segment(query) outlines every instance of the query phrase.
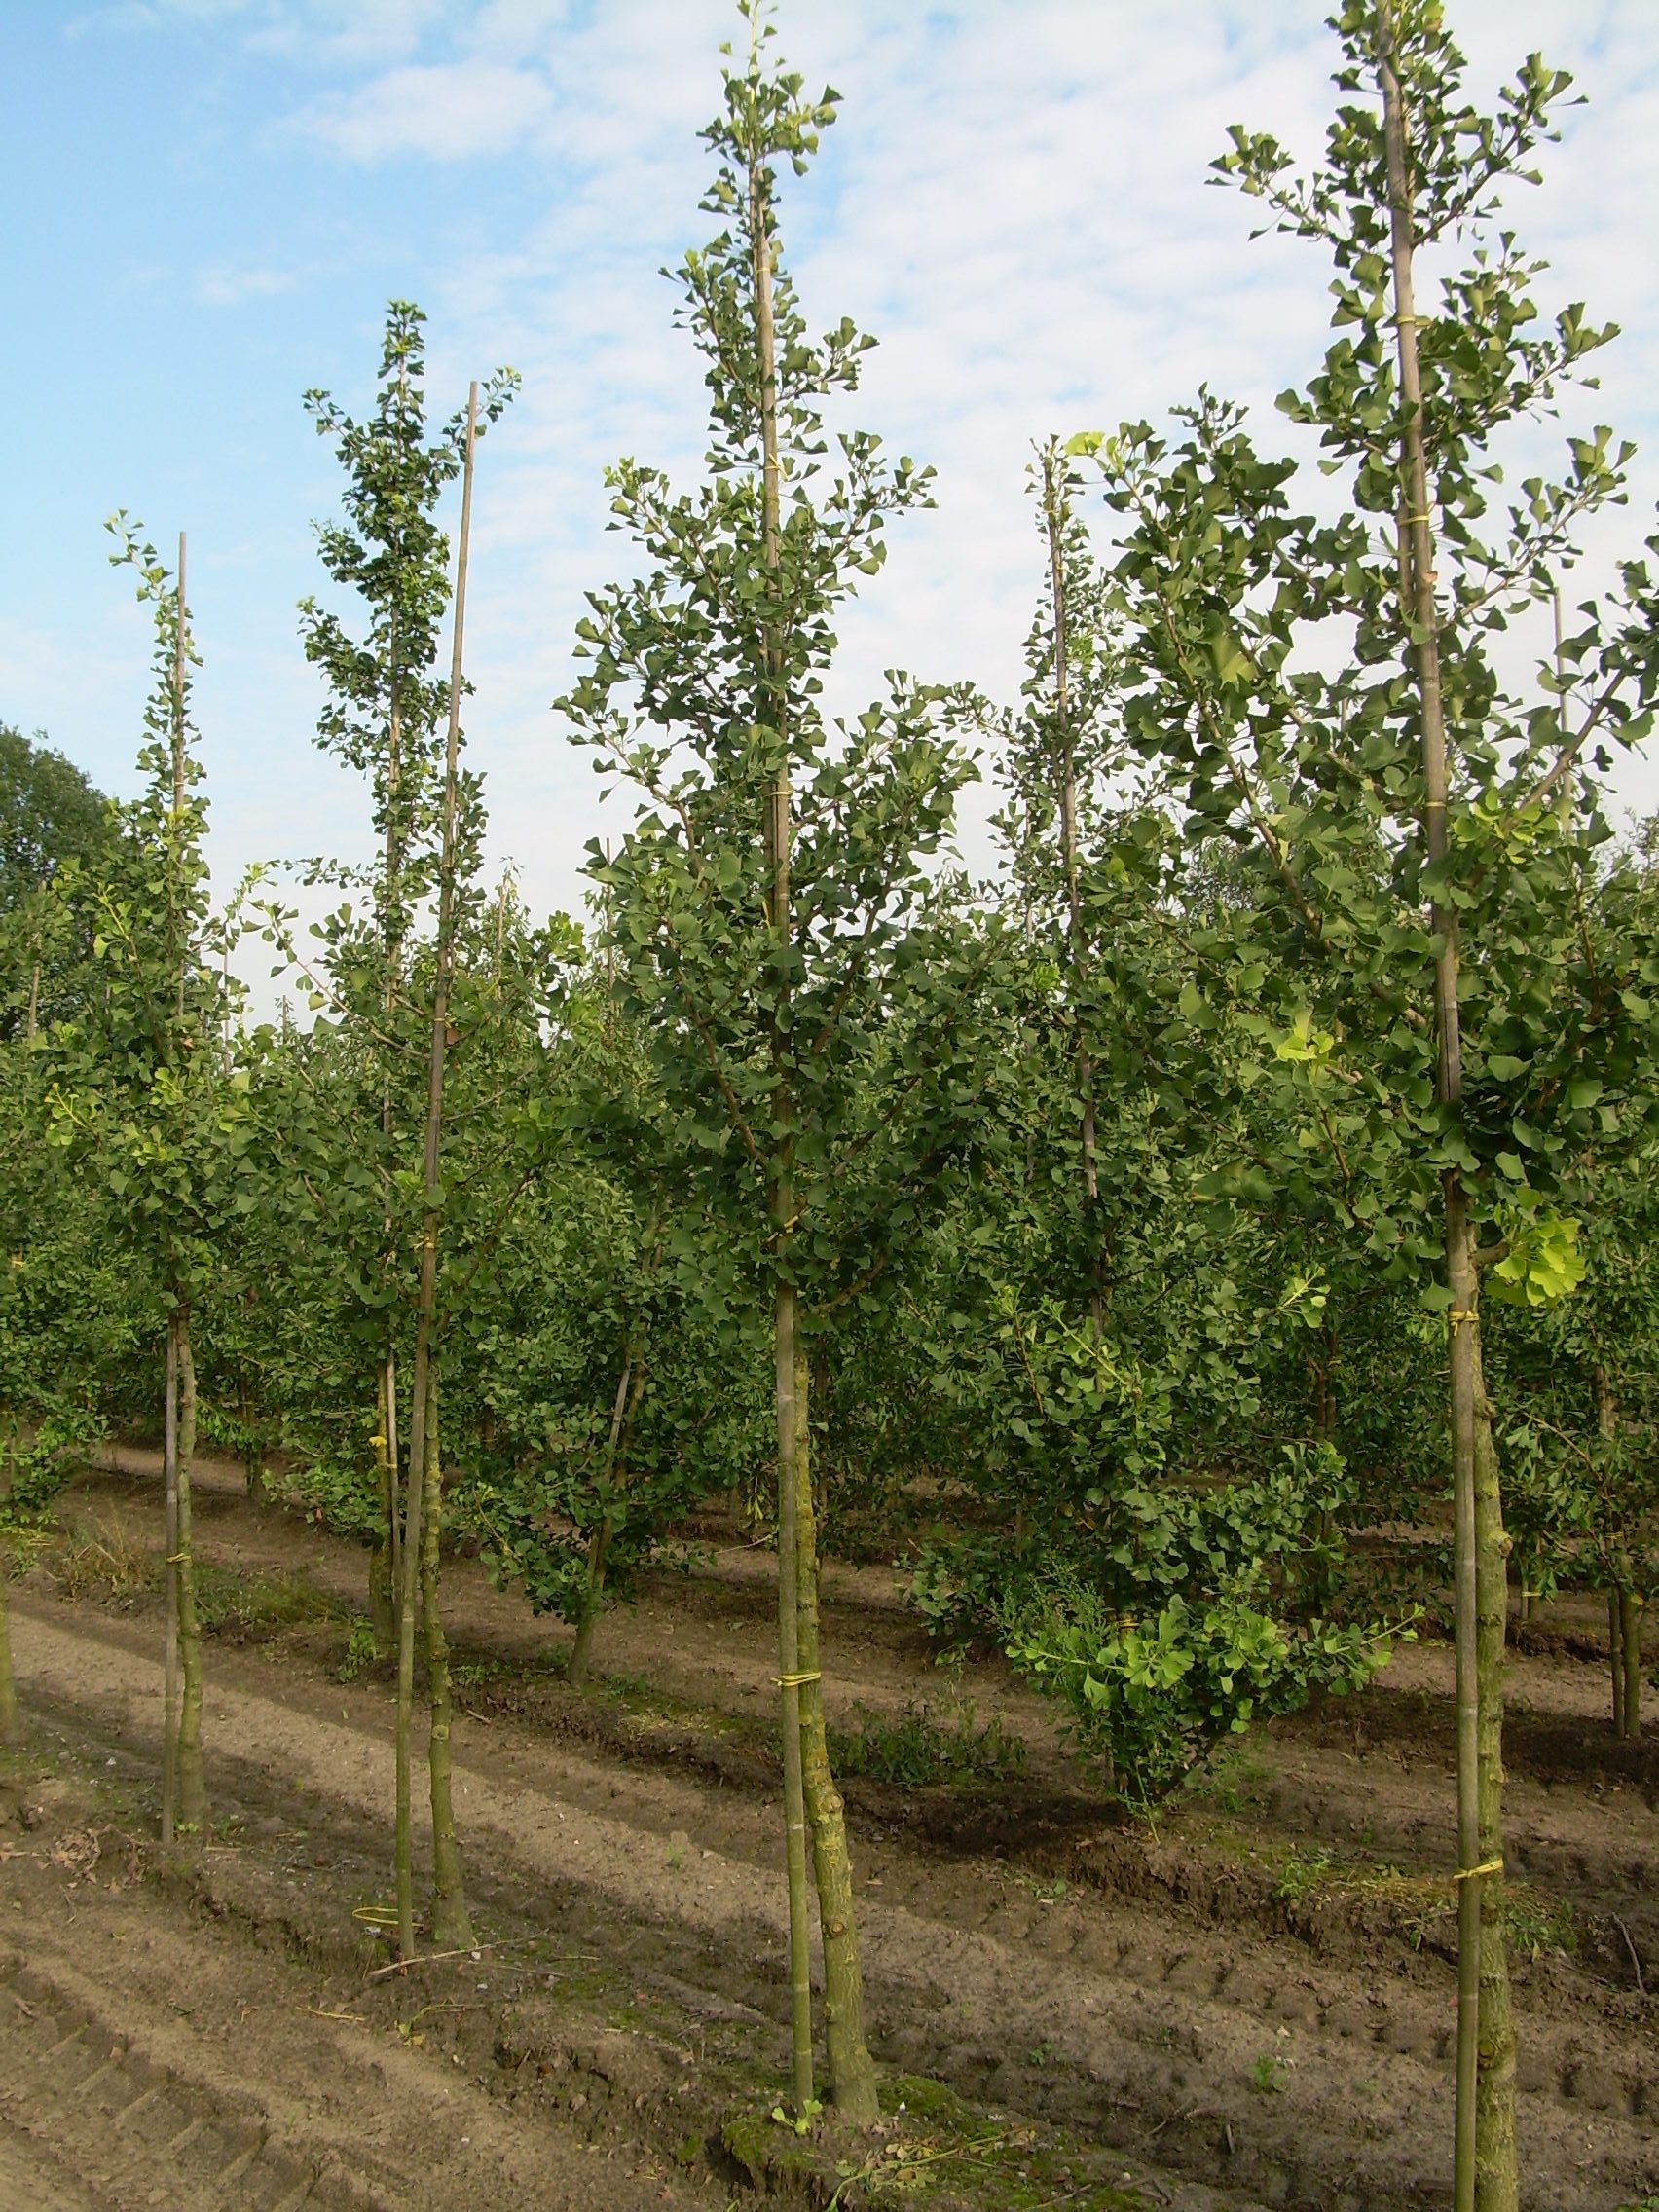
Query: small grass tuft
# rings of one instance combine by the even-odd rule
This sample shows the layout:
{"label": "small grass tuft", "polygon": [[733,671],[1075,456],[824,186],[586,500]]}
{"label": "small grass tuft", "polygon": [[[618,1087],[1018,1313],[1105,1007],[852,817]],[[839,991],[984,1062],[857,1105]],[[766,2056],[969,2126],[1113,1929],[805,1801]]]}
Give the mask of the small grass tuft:
{"label": "small grass tuft", "polygon": [[340,1601],[297,1573],[245,1575],[238,1570],[198,1563],[195,1575],[198,1617],[205,1632],[261,1629],[276,1631],[325,1622],[338,1623],[352,1617]]}
{"label": "small grass tuft", "polygon": [[1265,2095],[1282,2093],[1288,2077],[1288,2068],[1285,2061],[1271,2053],[1264,2053],[1252,2063],[1248,2078],[1250,2087],[1257,2093]]}
{"label": "small grass tuft", "polygon": [[1579,1949],[1579,1931],[1571,1904],[1511,1880],[1504,1885],[1503,1920],[1511,1951],[1536,1960],[1544,1951],[1559,1951],[1572,1957]]}
{"label": "small grass tuft", "polygon": [[351,1682],[369,1668],[377,1664],[383,1654],[372,1621],[359,1619],[352,1622],[349,1632],[346,1651],[335,1673],[335,1678],[343,1683]]}
{"label": "small grass tuft", "polygon": [[163,1569],[160,1558],[137,1543],[119,1520],[99,1517],[65,1529],[43,1549],[43,1564],[58,1595],[66,1601],[131,1606],[161,1589]]}
{"label": "small grass tuft", "polygon": [[1235,1747],[1222,1747],[1187,1776],[1182,1787],[1184,1795],[1210,1803],[1222,1812],[1237,1816],[1265,1804],[1277,1775],[1269,1762]]}
{"label": "small grass tuft", "polygon": [[1027,1754],[1024,1744],[1008,1733],[999,1715],[983,1726],[977,1724],[974,1705],[962,1698],[907,1702],[896,1717],[856,1706],[857,1727],[830,1730],[830,1751],[838,1775],[865,1776],[904,1787],[1000,1785],[1022,1772]]}

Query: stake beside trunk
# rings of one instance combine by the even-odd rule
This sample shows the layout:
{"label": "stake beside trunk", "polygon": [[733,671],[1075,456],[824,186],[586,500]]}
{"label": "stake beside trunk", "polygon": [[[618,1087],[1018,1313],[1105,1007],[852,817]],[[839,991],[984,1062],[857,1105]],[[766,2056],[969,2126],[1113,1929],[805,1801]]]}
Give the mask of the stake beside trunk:
{"label": "stake beside trunk", "polygon": [[[815,1871],[828,1974],[831,1950],[836,1962],[826,1993],[830,2099],[855,2125],[870,2126],[879,2119],[873,2071],[865,2043],[851,1876],[840,1799],[834,1789],[824,1731],[818,1646],[818,1575],[806,1419],[806,1370],[793,1268],[797,1203],[794,1169],[795,1102],[789,1069],[789,985],[780,978],[771,1038],[775,1082],[768,1198],[775,1267],[773,1295],[778,1478],[779,1640],[794,2096],[798,2115],[813,2103],[809,1899],[806,1860],[807,1815],[812,1810]],[[762,458],[762,557],[772,589],[764,618],[765,712],[778,749],[762,799],[769,921],[780,950],[793,942],[791,889],[792,794],[786,665],[777,601],[781,548],[778,392],[771,238],[762,163],[751,156],[748,193]]]}
{"label": "stake beside trunk", "polygon": [[856,2127],[873,2127],[880,2120],[877,2078],[865,2036],[862,1974],[852,1868],[842,1802],[829,1757],[822,1679],[816,1513],[811,1470],[809,1368],[805,1349],[797,1339],[794,1399],[798,1636],[797,1664],[801,1675],[800,1720],[804,1803],[811,1833],[824,1962],[826,2048],[836,2112]]}
{"label": "stake beside trunk", "polygon": [[[1498,1466],[1482,1367],[1476,1240],[1461,1171],[1450,1165],[1441,1176],[1446,1286],[1450,1295],[1449,1345],[1452,1468],[1455,1508],[1458,1891],[1458,1983],[1454,2197],[1456,2212],[1519,2212],[1514,2121],[1515,2047],[1502,1906],[1502,1679],[1507,1609],[1507,1544],[1502,1526]],[[1414,280],[1416,227],[1406,111],[1394,61],[1392,10],[1384,0],[1379,16],[1394,321],[1401,398],[1399,542],[1404,608],[1417,664],[1424,793],[1423,841],[1429,869],[1438,875],[1449,858],[1449,757],[1440,666],[1440,634]],[[1436,896],[1429,920],[1439,946],[1433,974],[1438,1102],[1456,1116],[1464,1096],[1458,990],[1460,948],[1457,909]]]}
{"label": "stake beside trunk", "polygon": [[435,1916],[457,1944],[471,1940],[453,1932],[468,1927],[450,1790],[449,1737],[451,1718],[447,1652],[438,1608],[441,1481],[437,1447],[438,1256],[442,1200],[442,1125],[450,995],[455,957],[459,756],[465,597],[479,387],[473,382],[469,392],[460,525],[440,853],[439,899],[423,1161],[424,1197],[413,1375],[406,1514],[402,1541],[396,1736],[396,1828],[394,1854],[400,1952],[405,1959],[415,1956],[411,1818],[411,1787],[416,1611],[423,1599],[432,1721],[428,1758],[436,1859]]}
{"label": "stake beside trunk", "polygon": [[[20,1741],[22,1732],[17,1700],[11,1641],[10,1590],[9,1561],[0,1556],[0,1744],[11,1745]],[[0,1446],[0,1471],[4,1477],[4,1489],[0,1495],[9,1495],[13,1480],[16,1444],[16,1418],[8,1415],[3,1442]]]}

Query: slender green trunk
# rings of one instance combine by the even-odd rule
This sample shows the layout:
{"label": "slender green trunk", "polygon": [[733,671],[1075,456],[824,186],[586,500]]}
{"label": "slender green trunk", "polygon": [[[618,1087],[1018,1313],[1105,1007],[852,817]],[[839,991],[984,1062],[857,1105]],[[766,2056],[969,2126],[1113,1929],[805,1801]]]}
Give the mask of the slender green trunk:
{"label": "slender green trunk", "polygon": [[604,1466],[601,1510],[589,1540],[585,1588],[566,1678],[575,1688],[585,1687],[589,1675],[594,1632],[603,1604],[607,1566],[613,1526],[612,1494],[623,1461],[623,1446],[644,1386],[644,1370],[637,1373],[631,1352],[625,1359],[614,1399]]}
{"label": "slender green trunk", "polygon": [[830,2102],[848,2122],[862,2129],[875,2126],[880,2119],[876,2073],[866,2040],[853,1869],[846,1833],[843,1801],[835,1784],[828,1750],[822,1677],[818,1561],[811,1465],[809,1371],[805,1347],[797,1339],[794,1393],[798,1633],[796,1665],[801,1676],[800,1714],[804,1804],[811,1832],[824,1962],[826,2042]]}
{"label": "slender green trunk", "polygon": [[174,1845],[178,1813],[179,1604],[178,1540],[178,1333],[176,1316],[169,1316],[166,1333],[164,1430],[164,1676],[161,1839],[164,1849]]}
{"label": "slender green trunk", "polygon": [[428,1760],[433,1844],[433,1938],[441,1948],[471,1947],[473,1936],[465,1899],[462,1865],[454,1821],[451,1747],[453,1708],[448,1647],[440,1610],[439,1568],[442,1506],[438,1375],[435,1365],[428,1369],[424,1453],[424,1503],[421,1567],[423,1622],[430,1715]]}
{"label": "slender green trunk", "polygon": [[[1612,1563],[1613,1578],[1608,1592],[1609,1641],[1613,1730],[1617,1738],[1636,1741],[1641,1735],[1641,1615],[1644,1601],[1636,1588],[1633,1566],[1627,1549],[1621,1544],[1615,1547]],[[1599,1363],[1594,1370],[1594,1390],[1599,1439],[1610,1449],[1616,1444],[1619,1428],[1618,1403],[1605,1368]]]}
{"label": "slender green trunk", "polygon": [[[796,1214],[793,1139],[795,1106],[789,1072],[789,984],[780,978],[772,1024],[771,1052],[776,1081],[768,1198],[775,1252],[774,1298],[775,1404],[777,1440],[780,1681],[793,2091],[797,2116],[805,2117],[814,2098],[810,1969],[810,1899],[800,1722],[799,1583],[796,1381],[797,1295],[793,1273]],[[790,718],[780,609],[774,598],[781,544],[778,384],[773,299],[773,244],[762,164],[752,156],[748,180],[748,207],[761,423],[763,560],[770,585],[763,631],[765,688],[760,717],[773,733],[776,749],[763,797],[770,924],[780,955],[790,950],[793,933],[791,894],[792,789],[789,747]],[[758,38],[758,18],[752,18],[752,64]]]}
{"label": "slender green trunk", "polygon": [[378,1404],[375,1448],[383,1527],[370,1555],[368,1583],[370,1615],[376,1642],[389,1647],[396,1643],[398,1615],[395,1542],[398,1515],[394,1465],[395,1444],[395,1390],[394,1372],[389,1358],[379,1367],[377,1378]]}
{"label": "slender green trunk", "polygon": [[585,1587],[567,1672],[567,1679],[572,1688],[585,1688],[590,1675],[594,1634],[602,1608],[610,1531],[608,1520],[602,1515],[591,1534],[587,1552]]}
{"label": "slender green trunk", "polygon": [[10,1574],[0,1566],[0,1744],[13,1745],[20,1740],[22,1732],[17,1699],[11,1641]]}
{"label": "slender green trunk", "polygon": [[1478,1346],[1474,1309],[1478,1286],[1474,1247],[1460,1177],[1454,1172],[1445,1177],[1444,1195],[1447,1270],[1453,1304],[1450,1343],[1452,1470],[1455,1532],[1454,1556],[1458,1939],[1455,2199],[1458,2212],[1475,2212],[1478,2141],[1483,1909],[1480,1795],[1481,1710],[1479,1653],[1479,1570],[1475,1473]]}
{"label": "slender green trunk", "polygon": [[[436,1434],[427,1439],[428,1412],[434,1417],[439,1326],[438,1286],[443,1111],[450,992],[455,963],[459,761],[465,598],[476,433],[477,383],[469,388],[457,563],[439,866],[439,894],[423,1159],[424,1198],[405,1515],[402,1538],[398,1633],[399,1659],[395,1754],[396,1823],[394,1849],[400,1952],[405,1959],[415,1956],[411,1815],[416,1611],[424,1593],[428,1604],[427,1651],[430,1662],[433,1631],[442,1641],[437,1603],[438,1562],[435,1528],[430,1547],[423,1540],[427,1493],[437,1482]],[[440,1874],[440,1899],[459,1897],[459,1854],[454,1849],[453,1816],[448,1811],[447,1670],[443,1771],[450,1867]],[[437,1808],[437,1770],[433,1766],[434,1814]]]}
{"label": "slender green trunk", "polygon": [[[19,1741],[22,1733],[17,1699],[11,1641],[10,1590],[10,1561],[0,1551],[0,1744],[11,1745]],[[16,1429],[15,1418],[7,1416],[3,1440],[0,1444],[0,1470],[4,1476],[3,1495],[9,1495],[12,1486]]]}
{"label": "slender green trunk", "polygon": [[[380,1120],[387,1195],[384,1217],[385,1266],[394,1272],[399,1260],[390,1193],[391,1166],[396,1141],[393,1067],[402,970],[404,928],[401,879],[403,857],[401,702],[397,622],[394,611],[387,650],[388,714],[385,793],[386,825],[381,921],[384,962],[382,1007],[387,1042],[382,1048]],[[370,1611],[377,1641],[396,1641],[398,1637],[402,1586],[400,1473],[397,1412],[397,1368],[393,1325],[388,1317],[387,1341],[377,1373],[378,1417],[375,1445],[384,1523],[368,1567]],[[398,385],[400,399],[406,388],[405,369],[399,362]]]}
{"label": "slender green trunk", "polygon": [[246,1375],[239,1377],[238,1402],[242,1433],[242,1453],[245,1493],[249,1504],[256,1510],[262,1510],[270,1502],[266,1487],[264,1451],[256,1433],[252,1394]]}
{"label": "slender green trunk", "polygon": [[789,1954],[793,2092],[797,2116],[804,2116],[814,2099],[810,1958],[811,1915],[801,1725],[798,1507],[800,1485],[796,1469],[798,1429],[795,1418],[795,1370],[796,1301],[793,1286],[779,1279],[774,1297],[775,1402],[778,1441],[778,1545],[781,1739],[784,1785],[786,1861],[789,1911]]}
{"label": "slender green trunk", "polygon": [[1641,1616],[1644,1602],[1641,1596],[1627,1584],[1619,1592],[1619,1604],[1624,1685],[1620,1720],[1620,1735],[1627,1740],[1639,1740],[1641,1733]]}
{"label": "slender green trunk", "polygon": [[[1502,1911],[1502,1677],[1507,1610],[1507,1544],[1502,1526],[1499,1473],[1482,1369],[1476,1242],[1461,1172],[1451,1165],[1442,1174],[1446,1280],[1450,1298],[1449,1395],[1456,1540],[1459,1945],[1454,2200],[1456,2212],[1518,2212],[1519,2193],[1514,2119],[1515,2039]],[[1390,0],[1381,0],[1379,29],[1394,323],[1401,398],[1399,542],[1403,609],[1417,666],[1424,792],[1423,851],[1432,874],[1443,870],[1450,856],[1448,808],[1451,793],[1435,581],[1433,526],[1414,284],[1416,216],[1408,118],[1393,56],[1394,26]],[[1455,1119],[1461,1110],[1463,1085],[1458,981],[1461,951],[1457,908],[1436,894],[1429,919],[1438,946],[1434,977],[1437,1102]]]}
{"label": "slender green trunk", "polygon": [[[414,1884],[412,1841],[412,1740],[414,1706],[416,1624],[419,1594],[416,1584],[421,1553],[424,1484],[412,1481],[406,1487],[406,1510],[402,1548],[402,1578],[399,1590],[397,1631],[398,1668],[394,1729],[395,1801],[394,1820],[394,1875],[400,1956],[406,1960],[415,1957]],[[412,1418],[412,1450],[424,1450],[425,1408],[418,1397]],[[417,1385],[424,1395],[426,1363],[424,1345],[417,1341]]]}
{"label": "slender green trunk", "polygon": [[1507,1956],[1507,1918],[1505,1908],[1502,1750],[1509,1544],[1503,1528],[1499,1468],[1493,1427],[1493,1407],[1485,1389],[1478,1314],[1471,1318],[1475,1423],[1474,1456],[1477,1588],[1477,1667],[1479,1703],[1477,1863],[1491,1871],[1459,1883],[1460,1890],[1483,1888],[1480,1955],[1477,2104],[1476,2203],[1481,2212],[1512,2211],[1518,2204],[1518,2162],[1515,2119],[1517,2041]]}
{"label": "slender green trunk", "polygon": [[1611,1683],[1611,1716],[1615,1738],[1623,1738],[1625,1731],[1626,1664],[1624,1642],[1624,1616],[1620,1593],[1616,1585],[1610,1585],[1607,1592],[1609,1663]]}
{"label": "slender green trunk", "polygon": [[192,1481],[197,1428],[197,1391],[189,1307],[176,1309],[178,1396],[176,1483],[177,1487],[176,1563],[179,1658],[181,1682],[178,1727],[177,1761],[179,1821],[182,1826],[200,1835],[206,1828],[207,1805],[202,1744],[203,1677],[201,1637],[193,1555]]}

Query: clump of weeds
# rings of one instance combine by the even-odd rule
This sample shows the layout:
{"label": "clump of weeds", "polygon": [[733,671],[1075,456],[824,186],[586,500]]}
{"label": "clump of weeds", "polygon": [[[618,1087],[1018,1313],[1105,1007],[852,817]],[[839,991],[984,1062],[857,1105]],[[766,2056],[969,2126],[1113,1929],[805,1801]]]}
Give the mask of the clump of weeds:
{"label": "clump of weeds", "polygon": [[64,1529],[42,1548],[43,1565],[58,1596],[69,1602],[87,1601],[129,1609],[162,1588],[163,1570],[161,1558],[137,1543],[118,1518],[95,1518]]}
{"label": "clump of weeds", "polygon": [[856,1727],[830,1731],[830,1754],[838,1774],[865,1776],[911,1788],[941,1785],[993,1787],[1015,1778],[1024,1768],[1027,1749],[1019,1739],[1009,1734],[1000,1716],[980,1726],[972,1702],[957,1696],[936,1700],[908,1700],[898,1715],[882,1714],[861,1706],[855,1708]]}

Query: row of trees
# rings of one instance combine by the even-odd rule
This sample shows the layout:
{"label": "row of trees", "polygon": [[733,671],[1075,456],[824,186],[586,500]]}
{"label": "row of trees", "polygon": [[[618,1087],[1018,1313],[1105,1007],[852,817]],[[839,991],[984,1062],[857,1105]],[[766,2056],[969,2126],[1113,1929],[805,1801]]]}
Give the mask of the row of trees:
{"label": "row of trees", "polygon": [[[8,839],[4,1110],[17,1160],[0,1335],[12,1518],[37,1510],[70,1451],[163,1389],[169,1645],[164,1831],[203,1818],[189,1468],[201,1427],[366,1542],[374,1629],[398,1661],[395,1875],[402,1953],[417,1943],[410,1808],[416,1685],[424,1671],[437,1939],[466,1941],[439,1574],[447,1531],[576,1631],[570,1672],[584,1679],[602,1608],[712,1492],[775,1485],[782,1761],[796,2110],[816,2104],[809,1932],[817,1893],[829,2095],[857,2125],[876,2119],[846,1831],[827,1748],[818,1601],[819,1545],[870,1533],[912,1551],[915,1601],[942,1638],[990,1637],[1056,1698],[1102,1782],[1130,1802],[1166,1792],[1227,1733],[1369,1677],[1414,1610],[1448,1608],[1457,1650],[1459,1999],[1456,2203],[1494,2212],[1518,2202],[1502,1886],[1502,1655],[1509,1608],[1567,1579],[1608,1591],[1616,1726],[1640,1728],[1641,1603],[1653,1571],[1655,856],[1611,837],[1604,798],[1613,753],[1646,735],[1656,681],[1654,581],[1642,558],[1564,617],[1576,531],[1621,491],[1627,452],[1604,429],[1569,442],[1567,474],[1497,493],[1504,429],[1558,400],[1609,336],[1570,307],[1546,325],[1501,208],[1567,87],[1534,58],[1483,115],[1432,0],[1350,0],[1324,166],[1301,179],[1275,142],[1238,130],[1218,169],[1335,261],[1336,337],[1311,378],[1280,403],[1319,471],[1259,449],[1240,410],[1207,389],[1173,420],[1043,444],[1032,472],[1042,591],[1018,707],[900,677],[860,716],[825,713],[838,608],[881,564],[888,524],[928,500],[927,471],[830,423],[870,341],[845,321],[814,340],[780,255],[780,176],[804,171],[837,104],[776,64],[758,4],[712,127],[714,240],[682,266],[682,314],[712,395],[708,473],[688,492],[630,460],[608,482],[637,572],[592,597],[563,722],[638,809],[616,849],[592,848],[596,927],[532,924],[511,882],[484,883],[482,789],[461,755],[467,518],[476,437],[512,396],[502,371],[432,436],[418,311],[393,305],[371,416],[307,399],[347,470],[344,517],[320,533],[324,570],[360,615],[307,602],[304,645],[328,685],[320,741],[365,778],[377,843],[368,870],[313,869],[341,898],[308,943],[268,877],[208,904],[184,579],[121,526],[159,641],[140,799],[100,811],[55,757],[7,733],[5,803],[29,835]],[[946,844],[978,741],[1002,779],[1003,876],[970,884]],[[251,926],[301,977],[313,1019],[250,1026],[228,952]],[[438,506],[461,483],[455,563]]]}

